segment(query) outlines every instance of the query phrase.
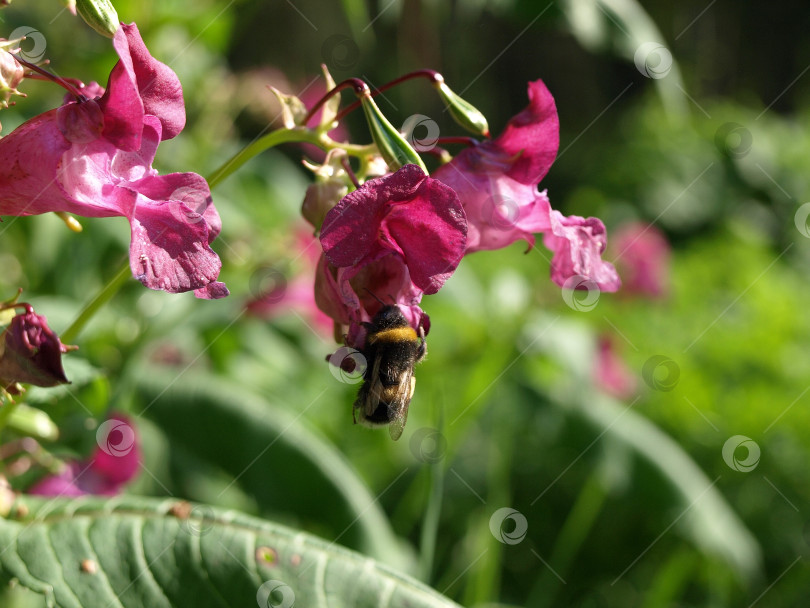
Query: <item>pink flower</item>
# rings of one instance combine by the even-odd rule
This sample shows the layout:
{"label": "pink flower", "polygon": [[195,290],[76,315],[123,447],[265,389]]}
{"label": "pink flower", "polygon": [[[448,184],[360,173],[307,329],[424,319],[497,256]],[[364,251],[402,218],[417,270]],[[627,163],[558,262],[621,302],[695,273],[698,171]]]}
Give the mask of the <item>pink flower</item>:
{"label": "pink flower", "polygon": [[273,267],[260,268],[254,274],[251,280],[253,296],[245,305],[245,310],[250,314],[269,321],[291,311],[297,311],[303,314],[315,325],[327,331],[332,331],[334,321],[317,307],[313,290],[315,271],[321,252],[319,244],[312,235],[311,230],[302,229],[295,236],[292,252],[301,269],[288,277],[288,273]]}
{"label": "pink flower", "polygon": [[628,399],[635,394],[637,387],[637,378],[628,368],[626,364],[617,353],[611,339],[606,336],[600,336],[595,364],[593,373],[595,384],[605,392],[620,399]]}
{"label": "pink flower", "polygon": [[141,457],[136,433],[129,419],[121,414],[116,414],[100,425],[97,434],[98,446],[89,460],[69,462],[60,473],[43,478],[28,490],[28,494],[52,496],[79,496],[88,494],[105,495],[114,495],[120,493],[124,485],[135,476],[140,466]]}
{"label": "pink flower", "polygon": [[30,306],[26,305],[27,309],[25,313],[14,316],[0,338],[4,341],[0,349],[0,388],[6,388],[17,382],[47,387],[68,383],[62,366],[61,355],[71,349],[60,342],[58,336],[48,327],[45,316],[37,315]]}
{"label": "pink flower", "polygon": [[360,324],[369,321],[383,298],[389,298],[400,307],[415,329],[426,324],[426,317],[418,306],[422,294],[435,294],[454,271],[464,253],[467,229],[465,214],[456,194],[451,188],[429,177],[416,165],[406,165],[395,173],[371,180],[345,197],[326,215],[320,237],[324,253],[316,273],[316,301],[321,309],[337,322],[350,325],[349,339],[362,333]]}
{"label": "pink flower", "polygon": [[616,260],[622,272],[625,293],[657,298],[665,297],[669,290],[670,247],[663,233],[653,225],[636,222],[632,222],[619,227],[614,237],[612,251],[616,252]]}
{"label": "pink flower", "polygon": [[556,155],[559,143],[559,122],[553,98],[543,83],[539,80],[528,84],[529,106],[511,119],[500,136],[463,151],[433,175],[454,189],[462,201],[469,223],[466,253],[502,248],[522,238],[533,248],[536,233],[545,233],[544,243],[554,254],[551,267],[551,279],[561,287],[572,275],[595,281],[602,291],[615,291],[620,285],[619,277],[612,265],[600,259],[606,245],[605,226],[596,218],[567,217],[552,209],[545,191],[538,192],[537,184],[547,173]]}
{"label": "pink flower", "polygon": [[[150,56],[135,25],[122,25],[112,41],[120,59],[111,73],[106,91],[100,98],[82,98],[29,120],[0,141],[0,215],[19,216],[61,211],[88,217],[125,216],[131,224],[130,266],[135,277],[148,287],[174,293],[194,290],[197,297],[214,298],[229,295],[224,285],[216,281],[222,264],[210,245],[222,227],[205,179],[194,173],[178,173],[161,176],[151,166],[159,142],[176,136],[186,124],[181,84],[172,70]],[[96,84],[81,90],[90,94],[102,91]]]}

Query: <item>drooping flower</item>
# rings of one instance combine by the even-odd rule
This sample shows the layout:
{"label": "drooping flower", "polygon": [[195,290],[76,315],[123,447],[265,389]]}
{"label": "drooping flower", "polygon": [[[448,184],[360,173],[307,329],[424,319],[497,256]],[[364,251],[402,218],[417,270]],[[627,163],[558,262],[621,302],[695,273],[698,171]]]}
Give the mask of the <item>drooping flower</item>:
{"label": "drooping flower", "polygon": [[216,298],[228,295],[225,285],[216,281],[222,264],[210,245],[222,227],[205,179],[194,173],[177,173],[161,176],[151,166],[158,144],[177,135],[186,124],[181,85],[172,69],[151,57],[135,25],[122,25],[112,41],[120,59],[111,72],[106,91],[98,98],[83,97],[101,90],[97,85],[86,87],[81,98],[29,120],[0,141],[0,215],[22,216],[58,211],[89,217],[125,216],[131,225],[130,265],[134,276],[147,287],[175,293],[193,290],[200,298]]}
{"label": "drooping flower", "polygon": [[670,247],[664,234],[653,225],[640,222],[632,222],[618,227],[612,241],[612,250],[615,254],[616,262],[622,272],[623,282],[623,294],[634,294],[651,298],[661,298],[666,296],[669,290],[669,269]]}
{"label": "drooping flower", "polygon": [[46,476],[28,490],[28,494],[51,496],[78,496],[90,494],[101,495],[114,495],[120,493],[126,483],[134,478],[140,466],[141,459],[137,436],[131,421],[125,415],[116,414],[100,425],[97,434],[98,445],[89,459],[68,462],[58,474]]}
{"label": "drooping flower", "polygon": [[324,253],[316,273],[316,301],[321,309],[337,322],[350,325],[349,342],[362,339],[361,323],[370,321],[384,298],[397,304],[415,329],[426,324],[426,315],[417,307],[422,295],[436,293],[455,270],[465,250],[467,224],[464,211],[454,191],[437,180],[430,178],[417,165],[405,165],[395,173],[370,180],[341,200],[325,217],[320,237]]}
{"label": "drooping flower", "polygon": [[26,305],[26,312],[14,316],[9,324],[0,336],[0,388],[7,388],[18,382],[44,387],[50,387],[69,382],[62,366],[61,355],[72,349],[62,343],[57,335],[50,329],[44,316],[36,314],[30,306]]}
{"label": "drooping flower", "polygon": [[596,282],[602,291],[615,291],[621,283],[613,265],[600,259],[606,245],[606,232],[601,221],[596,218],[567,217],[551,208],[546,191],[538,192],[537,185],[546,174],[554,160],[559,144],[559,122],[553,97],[540,80],[528,84],[529,106],[512,118],[499,137],[462,151],[451,161],[434,172],[434,177],[452,187],[458,194],[466,212],[469,225],[466,253],[501,248],[521,239],[534,246],[536,233],[544,233],[544,243],[554,254],[552,262],[552,280],[561,286],[570,278],[577,275]]}

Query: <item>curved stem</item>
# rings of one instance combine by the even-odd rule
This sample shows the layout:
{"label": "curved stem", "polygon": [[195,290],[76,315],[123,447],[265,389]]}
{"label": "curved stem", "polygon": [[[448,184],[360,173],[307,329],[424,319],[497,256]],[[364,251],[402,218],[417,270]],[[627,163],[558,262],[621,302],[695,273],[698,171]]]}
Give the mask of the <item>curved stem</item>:
{"label": "curved stem", "polygon": [[64,88],[78,99],[83,99],[84,97],[77,87],[70,82],[45,70],[40,67],[21,58],[16,55],[11,55],[18,63],[31,70],[58,84]]}
{"label": "curved stem", "polygon": [[[377,88],[370,92],[371,97],[376,96],[405,81],[417,78],[425,78],[433,83],[444,82],[442,75],[434,70],[428,69],[420,69],[401,76]],[[353,111],[360,107],[361,101],[355,101],[336,115],[335,120],[339,121]]]}
{"label": "curved stem", "polygon": [[72,342],[95,313],[109,301],[114,296],[130,277],[131,273],[128,259],[101,290],[84,308],[76,319],[61,336],[60,340],[66,343]]}
{"label": "curved stem", "polygon": [[340,91],[351,86],[358,97],[369,93],[368,85],[360,79],[354,78],[350,78],[338,84],[330,90],[314,104],[301,123],[305,126],[325,102]]}
{"label": "curved stem", "polygon": [[249,160],[260,153],[270,148],[283,143],[296,142],[310,143],[327,150],[331,148],[339,148],[354,156],[362,156],[371,152],[371,147],[351,144],[344,144],[333,141],[324,134],[300,127],[290,129],[283,128],[273,131],[249,144],[221,166],[210,174],[207,180],[212,189]]}

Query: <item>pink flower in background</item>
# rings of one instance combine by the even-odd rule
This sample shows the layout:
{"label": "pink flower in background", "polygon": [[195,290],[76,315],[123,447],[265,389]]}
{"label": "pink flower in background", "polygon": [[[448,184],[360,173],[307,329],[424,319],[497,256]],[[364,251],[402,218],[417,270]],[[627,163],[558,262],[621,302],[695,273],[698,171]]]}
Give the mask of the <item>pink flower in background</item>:
{"label": "pink flower in background", "polygon": [[537,185],[548,171],[556,155],[559,143],[559,122],[553,97],[540,80],[528,84],[529,106],[510,120],[502,134],[495,139],[464,150],[451,161],[434,172],[434,177],[452,187],[460,197],[469,223],[466,253],[502,248],[522,238],[533,248],[536,233],[545,233],[544,243],[553,253],[551,279],[561,287],[570,277],[578,275],[593,281],[604,291],[616,291],[621,283],[614,267],[600,258],[606,247],[605,226],[596,218],[567,217],[552,209],[545,191],[538,192]]}
{"label": "pink flower in background", "polygon": [[655,298],[665,297],[669,291],[670,277],[670,246],[664,234],[653,225],[640,222],[633,222],[620,226],[616,231],[611,249],[616,253],[615,259],[623,275],[625,293]]}
{"label": "pink flower in background", "polygon": [[[0,141],[0,215],[20,216],[62,211],[88,217],[126,216],[131,226],[130,265],[134,276],[147,287],[175,293],[193,290],[200,298],[219,298],[229,294],[223,283],[216,282],[222,262],[210,246],[222,227],[205,179],[194,173],[177,173],[161,176],[151,166],[159,142],[176,136],[186,124],[181,84],[172,70],[150,56],[135,25],[122,25],[112,41],[120,59],[111,72],[106,92],[93,99],[84,97],[29,120]],[[103,89],[94,83],[80,92],[97,95]]]}
{"label": "pink flower in background", "polygon": [[624,361],[617,353],[610,337],[602,334],[599,339],[593,375],[595,384],[603,391],[619,399],[625,400],[631,397],[636,393],[637,385],[637,378],[629,369]]}
{"label": "pink flower in background", "polygon": [[125,415],[115,414],[99,426],[96,435],[98,446],[88,460],[69,462],[60,473],[43,478],[28,490],[28,494],[52,496],[79,496],[88,494],[103,495],[114,495],[120,493],[126,483],[134,478],[140,466],[141,457],[136,433],[130,420]]}
{"label": "pink flower in background", "polygon": [[0,337],[2,341],[0,348],[0,388],[6,388],[18,382],[47,387],[68,383],[62,366],[61,355],[74,348],[62,344],[58,336],[50,329],[44,316],[36,314],[31,306],[26,305],[26,313],[15,315]]}
{"label": "pink flower in background", "polygon": [[312,235],[310,230],[304,229],[296,233],[292,253],[299,271],[289,276],[289,271],[284,272],[274,267],[266,267],[258,269],[251,280],[251,290],[254,296],[245,303],[245,309],[249,314],[266,320],[270,320],[292,311],[301,313],[317,326],[331,333],[334,321],[317,307],[313,290],[315,271],[321,255],[320,245]]}
{"label": "pink flower in background", "polygon": [[447,186],[429,177],[417,165],[406,165],[396,172],[367,182],[344,198],[326,215],[320,237],[324,253],[316,273],[316,301],[321,309],[340,324],[350,324],[349,345],[362,334],[361,323],[369,321],[384,299],[394,300],[416,330],[421,325],[425,330],[424,314],[418,306],[422,294],[435,294],[455,270],[465,250],[467,224],[464,211],[455,192]]}

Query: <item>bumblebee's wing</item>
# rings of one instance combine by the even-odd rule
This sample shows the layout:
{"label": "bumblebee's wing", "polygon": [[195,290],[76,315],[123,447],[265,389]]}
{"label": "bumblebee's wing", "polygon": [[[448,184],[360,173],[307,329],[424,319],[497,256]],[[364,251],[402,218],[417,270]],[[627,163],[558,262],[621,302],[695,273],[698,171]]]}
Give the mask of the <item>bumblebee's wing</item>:
{"label": "bumblebee's wing", "polygon": [[366,417],[372,416],[376,410],[381,399],[381,395],[383,387],[380,377],[380,372],[381,358],[376,356],[373,363],[372,372],[365,384],[365,400],[361,405],[364,409]]}
{"label": "bumblebee's wing", "polygon": [[409,405],[415,389],[415,378],[411,367],[401,377],[397,388],[396,395],[389,405],[388,412],[390,421],[389,430],[390,435],[393,440],[398,440],[402,434],[407,418]]}

